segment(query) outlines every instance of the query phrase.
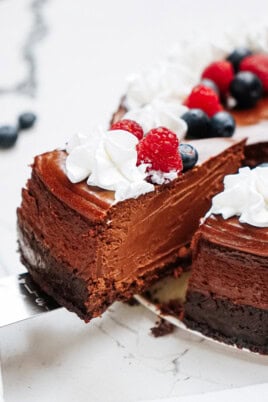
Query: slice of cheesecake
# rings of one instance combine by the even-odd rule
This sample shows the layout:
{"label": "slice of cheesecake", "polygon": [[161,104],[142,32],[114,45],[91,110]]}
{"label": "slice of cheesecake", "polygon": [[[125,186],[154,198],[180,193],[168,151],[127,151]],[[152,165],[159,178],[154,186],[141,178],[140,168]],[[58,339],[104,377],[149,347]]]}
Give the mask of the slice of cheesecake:
{"label": "slice of cheesecake", "polygon": [[220,216],[212,215],[200,228],[193,239],[193,258],[192,271],[187,294],[184,320],[188,327],[201,332],[216,339],[229,344],[235,344],[239,347],[245,347],[253,351],[268,354],[268,227],[260,228],[240,223],[237,217],[230,218],[225,220]]}
{"label": "slice of cheesecake", "polygon": [[[186,297],[184,321],[189,327],[229,344],[234,344],[240,347],[245,347],[253,351],[268,354],[268,219],[267,196],[268,172],[267,163],[261,165],[255,159],[256,169],[251,169],[247,167],[240,169],[238,174],[227,176],[224,180],[224,191],[212,198],[212,207],[193,238],[192,245],[192,270]],[[258,147],[254,144],[254,151],[264,148],[265,143],[259,143]],[[250,154],[250,162],[254,161],[254,153]]]}
{"label": "slice of cheesecake", "polygon": [[181,249],[188,245],[199,224],[199,220],[209,208],[211,197],[222,189],[222,179],[227,174],[236,172],[243,158],[244,141],[235,141],[231,139],[208,139],[193,142],[199,154],[199,164],[169,183],[156,186],[154,191],[136,198],[114,203],[114,192],[90,186],[84,182],[73,184],[68,179],[65,168],[66,152],[57,150],[37,156],[32,167],[32,175],[22,194],[22,203],[18,211],[19,246],[22,261],[40,287],[55,299],[58,303],[75,312],[86,321],[99,315],[116,300],[125,300],[147,288],[152,282],[170,271],[180,263]]}

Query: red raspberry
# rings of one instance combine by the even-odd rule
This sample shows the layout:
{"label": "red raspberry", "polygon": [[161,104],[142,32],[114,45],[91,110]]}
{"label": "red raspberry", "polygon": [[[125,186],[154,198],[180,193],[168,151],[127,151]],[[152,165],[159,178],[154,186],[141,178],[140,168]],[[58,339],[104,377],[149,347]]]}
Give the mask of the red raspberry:
{"label": "red raspberry", "polygon": [[138,160],[137,164],[146,163],[151,164],[149,170],[153,170],[165,172],[169,172],[173,170],[177,171],[181,171],[183,169],[181,157],[179,153],[179,141],[176,134],[164,127],[159,127],[149,131],[147,135],[143,138],[137,146],[138,156]]}
{"label": "red raspberry", "polygon": [[221,93],[224,95],[228,92],[230,84],[234,77],[234,72],[232,64],[228,61],[223,60],[221,61],[217,61],[212,63],[208,66],[206,68],[203,72],[202,74],[202,78],[206,78],[212,80],[218,87]]}
{"label": "red raspberry", "polygon": [[261,81],[265,92],[268,92],[268,55],[266,54],[257,53],[250,56],[246,57],[241,61],[240,66],[240,71],[249,71],[255,74]]}
{"label": "red raspberry", "polygon": [[193,89],[191,93],[188,97],[184,103],[185,103],[185,105],[192,109],[196,108],[201,109],[205,112],[206,112],[209,117],[211,117],[216,113],[222,110],[223,109],[220,103],[219,104],[219,99],[217,95],[212,89],[207,87],[203,85],[198,85],[193,88]]}
{"label": "red raspberry", "polygon": [[113,130],[124,130],[129,132],[133,134],[140,140],[143,138],[144,133],[142,127],[136,122],[132,120],[123,119],[115,123],[113,123],[110,129]]}

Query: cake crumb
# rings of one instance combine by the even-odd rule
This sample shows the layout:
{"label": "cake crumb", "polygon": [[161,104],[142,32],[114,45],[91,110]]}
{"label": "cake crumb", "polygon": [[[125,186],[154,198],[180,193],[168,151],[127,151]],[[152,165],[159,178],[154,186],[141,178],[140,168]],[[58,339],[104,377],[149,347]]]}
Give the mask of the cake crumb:
{"label": "cake crumb", "polygon": [[173,332],[175,328],[175,326],[167,321],[161,318],[160,320],[156,322],[155,327],[154,327],[150,329],[153,336],[155,337],[159,337],[167,335]]}
{"label": "cake crumb", "polygon": [[159,306],[160,309],[162,314],[166,315],[170,315],[174,316],[179,319],[182,320],[183,316],[183,304],[181,300],[179,299],[173,299],[165,303],[161,303]]}

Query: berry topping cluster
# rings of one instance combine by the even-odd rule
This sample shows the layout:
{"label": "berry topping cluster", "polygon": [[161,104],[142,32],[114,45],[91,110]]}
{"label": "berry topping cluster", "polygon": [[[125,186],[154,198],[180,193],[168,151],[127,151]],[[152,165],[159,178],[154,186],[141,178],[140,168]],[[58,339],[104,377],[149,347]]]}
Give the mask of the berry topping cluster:
{"label": "berry topping cluster", "polygon": [[29,112],[21,114],[18,118],[18,120],[17,125],[6,125],[0,126],[0,149],[5,149],[10,148],[15,145],[16,142],[20,131],[23,130],[31,128],[34,124],[36,120],[36,115],[30,112]]}
{"label": "berry topping cluster", "polygon": [[196,163],[198,159],[198,153],[193,146],[186,144],[179,144],[179,140],[176,134],[165,127],[159,127],[151,129],[148,133],[144,133],[142,128],[136,121],[124,119],[112,124],[110,130],[124,130],[129,132],[136,136],[139,141],[137,145],[137,166],[143,164],[147,164],[148,181],[153,173],[157,172],[166,173],[174,172],[178,173],[185,171],[193,167]]}
{"label": "berry topping cluster", "polygon": [[[233,117],[228,111],[231,97],[235,100],[235,108],[252,108],[268,89],[268,55],[262,54],[253,54],[249,49],[241,47],[236,49],[223,60],[216,61],[208,65],[201,74],[200,83],[196,85],[183,103],[189,108],[181,117],[187,124],[186,139],[193,139],[217,137],[231,137],[235,129],[235,121]],[[177,135],[166,127],[156,127],[145,133],[140,125],[132,120],[124,119],[113,124],[110,130],[122,130],[130,132],[138,139],[137,150],[137,166],[147,164],[147,180],[153,180],[155,173],[168,174],[172,172],[178,173],[192,168],[198,160],[198,154],[195,148],[189,144],[180,144]]]}
{"label": "berry topping cluster", "polygon": [[190,109],[181,118],[186,121],[188,128],[186,138],[190,138],[194,139],[212,137],[229,137],[233,135],[235,128],[235,120],[228,111],[224,110],[229,108],[231,97],[235,102],[235,108],[242,109],[254,107],[258,101],[264,94],[268,92],[268,55],[260,53],[253,54],[251,50],[240,46],[227,56],[225,60],[216,61],[208,65],[204,70],[202,74],[200,83],[194,87],[185,101],[185,105]]}

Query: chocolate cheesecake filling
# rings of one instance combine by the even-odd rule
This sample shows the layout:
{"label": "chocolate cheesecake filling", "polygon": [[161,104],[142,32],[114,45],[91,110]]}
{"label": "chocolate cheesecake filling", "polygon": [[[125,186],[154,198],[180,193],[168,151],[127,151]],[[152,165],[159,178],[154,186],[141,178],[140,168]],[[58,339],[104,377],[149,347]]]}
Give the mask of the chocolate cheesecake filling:
{"label": "chocolate cheesecake filling", "polygon": [[268,310],[268,228],[258,228],[245,224],[241,224],[236,217],[225,220],[219,215],[208,218],[205,224],[201,226],[197,236],[194,238],[193,247],[194,271],[193,269],[189,286],[189,290],[196,290],[208,295],[211,293],[223,298],[229,298],[234,303],[243,305],[246,304],[254,307]]}

